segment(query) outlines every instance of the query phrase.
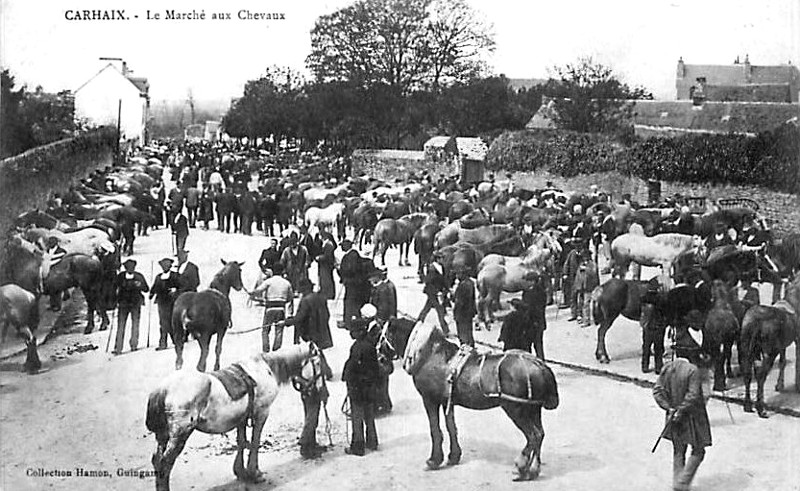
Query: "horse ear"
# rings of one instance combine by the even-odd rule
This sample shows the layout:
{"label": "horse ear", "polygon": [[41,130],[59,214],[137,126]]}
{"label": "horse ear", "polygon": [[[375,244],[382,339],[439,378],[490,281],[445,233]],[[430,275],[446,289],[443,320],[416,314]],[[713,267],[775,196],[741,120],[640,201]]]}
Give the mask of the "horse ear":
{"label": "horse ear", "polygon": [[241,262],[237,262],[237,264],[238,264],[240,268],[245,264],[245,261]]}
{"label": "horse ear", "polygon": [[223,259],[220,258],[220,260],[223,265],[227,265],[227,262]]}

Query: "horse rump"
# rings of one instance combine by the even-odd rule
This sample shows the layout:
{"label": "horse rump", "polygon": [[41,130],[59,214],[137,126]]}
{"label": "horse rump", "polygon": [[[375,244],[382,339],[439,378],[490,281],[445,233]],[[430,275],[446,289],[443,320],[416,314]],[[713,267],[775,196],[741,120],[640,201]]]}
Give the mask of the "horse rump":
{"label": "horse rump", "polygon": [[547,410],[556,409],[560,403],[556,378],[549,366],[542,360],[529,352],[518,350],[509,350],[502,354],[499,362],[498,373],[498,381],[501,397],[505,395],[531,403],[540,404]]}

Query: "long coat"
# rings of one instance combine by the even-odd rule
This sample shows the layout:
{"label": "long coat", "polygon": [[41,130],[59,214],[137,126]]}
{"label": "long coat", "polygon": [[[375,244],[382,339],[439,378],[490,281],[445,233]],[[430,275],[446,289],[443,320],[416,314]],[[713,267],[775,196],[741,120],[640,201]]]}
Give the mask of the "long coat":
{"label": "long coat", "polygon": [[340,267],[340,278],[345,287],[345,294],[343,298],[365,303],[369,300],[371,292],[371,286],[366,275],[369,260],[361,257],[353,248],[342,257]]}
{"label": "long coat", "polygon": [[305,247],[298,245],[297,252],[293,251],[291,247],[287,247],[283,252],[281,256],[281,262],[287,277],[292,284],[293,288],[297,291],[301,279],[308,278],[308,253]]}
{"label": "long coat", "polygon": [[322,245],[320,254],[315,257],[318,264],[319,284],[319,291],[322,296],[329,300],[334,299],[336,295],[336,291],[333,276],[333,271],[335,267],[334,245],[330,240],[325,240]]}
{"label": "long coat", "polygon": [[363,335],[351,345],[349,357],[345,364],[342,375],[342,380],[346,382],[348,389],[348,393],[354,404],[361,404],[375,402],[376,395],[375,386],[378,382],[380,371],[375,345],[369,336]]}
{"label": "long coat", "polygon": [[182,265],[178,267],[179,275],[179,292],[183,292],[190,291],[195,292],[199,286],[200,282],[198,267],[193,263],[187,262],[184,267]]}
{"label": "long coat", "polygon": [[299,303],[297,312],[291,323],[286,323],[295,325],[295,339],[299,338],[305,340],[314,342],[321,349],[327,349],[333,346],[329,323],[329,312],[326,299],[317,292],[311,292],[303,295]]}
{"label": "long coat", "polygon": [[457,320],[472,320],[477,313],[475,302],[475,288],[474,281],[468,277],[458,282],[454,295],[453,317]]}
{"label": "long coat", "polygon": [[530,352],[533,341],[533,325],[527,312],[523,310],[514,310],[506,316],[502,325],[498,341],[502,342],[505,350],[518,349]]}
{"label": "long coat", "polygon": [[712,444],[710,425],[705,405],[701,370],[684,358],[677,358],[664,366],[653,389],[653,396],[658,405],[665,410],[674,409],[685,415],[677,422],[673,422],[665,433],[664,437],[676,443],[690,444],[694,447],[706,447]]}

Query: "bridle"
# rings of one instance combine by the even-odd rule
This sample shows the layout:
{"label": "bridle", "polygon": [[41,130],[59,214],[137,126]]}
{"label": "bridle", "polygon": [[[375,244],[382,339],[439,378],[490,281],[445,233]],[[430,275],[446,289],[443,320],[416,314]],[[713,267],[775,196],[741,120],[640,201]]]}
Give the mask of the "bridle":
{"label": "bridle", "polygon": [[304,396],[309,396],[317,387],[318,380],[322,380],[322,385],[325,386],[325,379],[324,374],[321,368],[322,358],[322,351],[312,342],[310,343],[311,355],[306,363],[311,363],[312,371],[312,375],[309,379],[301,375],[296,375],[292,376],[291,381],[293,388],[299,392]]}

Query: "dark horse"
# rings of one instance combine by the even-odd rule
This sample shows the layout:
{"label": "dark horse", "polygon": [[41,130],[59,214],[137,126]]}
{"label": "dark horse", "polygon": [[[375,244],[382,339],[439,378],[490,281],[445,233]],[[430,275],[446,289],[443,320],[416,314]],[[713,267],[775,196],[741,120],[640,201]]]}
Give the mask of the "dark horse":
{"label": "dark horse", "polygon": [[[610,360],[605,345],[605,335],[620,314],[631,320],[638,321],[641,315],[641,299],[647,289],[647,282],[612,278],[592,292],[593,316],[598,327],[597,338],[596,359],[602,363],[609,363]],[[661,311],[665,316],[664,321],[666,325],[675,328],[682,328],[691,323],[700,330],[706,312],[710,309],[710,284],[697,282],[693,285],[679,284],[667,292],[660,294]]]}
{"label": "dark horse", "polygon": [[38,296],[14,284],[0,285],[0,332],[2,332],[2,340],[4,341],[7,335],[8,326],[13,326],[18,334],[25,339],[27,350],[24,366],[28,373],[34,373],[42,367],[37,350],[37,341],[34,334],[39,324]]}
{"label": "dark horse", "polygon": [[727,376],[732,378],[731,360],[733,344],[737,341],[739,334],[739,324],[731,304],[731,292],[722,280],[713,280],[712,291],[712,299],[713,305],[709,311],[705,321],[703,343],[712,356],[715,368],[714,383],[714,390],[722,391],[726,390],[726,373],[725,368],[727,363]]}
{"label": "dark horse", "polygon": [[214,277],[208,289],[198,292],[183,292],[176,300],[172,315],[172,338],[175,346],[176,356],[176,370],[180,370],[183,364],[183,345],[190,334],[198,340],[202,352],[196,369],[202,372],[205,371],[206,364],[212,335],[217,334],[215,370],[219,370],[223,339],[225,333],[231,322],[231,304],[228,296],[231,288],[240,291],[243,287],[241,276],[241,267],[244,263],[222,261],[224,266]]}
{"label": "dark horse", "polygon": [[[745,385],[745,396],[744,411],[753,412],[750,390],[750,384],[754,371],[757,385],[756,410],[761,418],[768,417],[763,402],[765,381],[774,363],[776,357],[780,356],[778,378],[775,391],[782,391],[784,387],[784,373],[786,362],[786,348],[794,342],[795,346],[796,360],[800,358],[800,295],[800,275],[786,288],[785,299],[770,306],[757,305],[750,308],[745,314],[742,324],[739,352],[739,361]],[[800,364],[795,363],[795,390],[800,392]],[[756,360],[761,360],[760,366],[755,366]]]}
{"label": "dark horse", "polygon": [[442,443],[443,437],[439,424],[440,409],[444,410],[446,426],[450,437],[450,451],[448,457],[448,466],[459,463],[462,451],[458,442],[454,411],[454,404],[479,411],[500,406],[526,437],[527,443],[515,462],[519,480],[535,479],[539,475],[541,462],[541,448],[544,437],[541,415],[541,408],[555,409],[559,402],[556,378],[544,361],[527,352],[512,350],[503,353],[485,354],[470,353],[452,384],[448,383],[453,359],[459,351],[459,346],[447,340],[439,328],[432,325],[418,324],[411,333],[404,356],[404,369],[412,376],[416,388],[422,397],[430,425],[432,450],[426,466],[431,469],[438,468],[443,461]]}

